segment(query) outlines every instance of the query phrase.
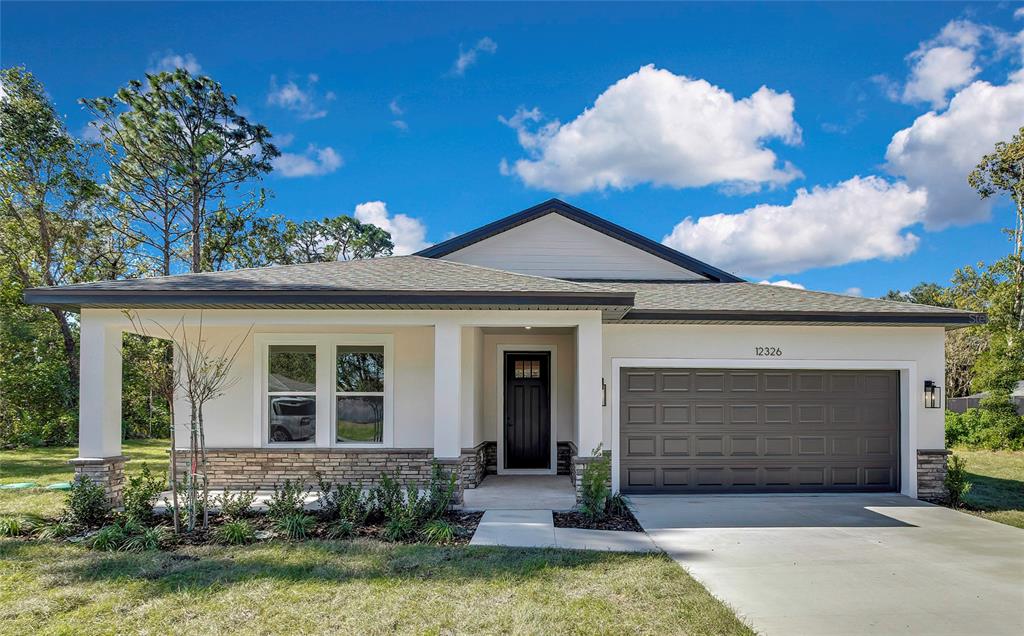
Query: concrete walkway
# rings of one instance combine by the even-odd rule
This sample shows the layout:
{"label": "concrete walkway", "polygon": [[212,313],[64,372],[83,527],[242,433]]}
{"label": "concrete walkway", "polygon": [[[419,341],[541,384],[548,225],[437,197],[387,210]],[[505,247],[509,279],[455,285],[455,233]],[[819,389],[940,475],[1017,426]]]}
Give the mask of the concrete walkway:
{"label": "concrete walkway", "polygon": [[475,488],[466,489],[463,494],[463,508],[467,510],[529,510],[542,509],[562,511],[571,509],[576,505],[575,491],[572,483],[568,476],[547,475],[489,475]]}
{"label": "concrete walkway", "polygon": [[554,528],[552,510],[487,510],[484,515],[471,541],[471,545],[535,548],[554,548],[627,552],[650,552],[659,550],[645,533],[563,528]]}
{"label": "concrete walkway", "polygon": [[841,495],[811,496],[763,495],[632,496],[635,515],[656,544],[760,633],[833,635],[844,634],[1024,634],[1024,530],[897,495]]}

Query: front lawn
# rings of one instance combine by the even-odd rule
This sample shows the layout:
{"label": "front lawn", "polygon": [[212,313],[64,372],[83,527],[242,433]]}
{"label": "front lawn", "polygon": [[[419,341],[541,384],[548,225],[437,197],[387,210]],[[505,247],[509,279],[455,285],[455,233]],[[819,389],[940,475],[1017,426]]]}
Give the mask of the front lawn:
{"label": "front lawn", "polygon": [[958,448],[953,452],[965,460],[969,478],[974,483],[966,498],[968,511],[983,517],[1020,528],[1024,528],[1024,451],[1006,451],[970,450]]}
{"label": "front lawn", "polygon": [[[37,514],[47,516],[55,516],[61,511],[65,494],[61,491],[46,490],[45,486],[56,483],[70,481],[74,475],[73,468],[66,462],[78,456],[78,450],[74,447],[50,447],[9,450],[0,450],[0,485],[21,482],[35,482],[39,487],[21,490],[0,490],[0,514]],[[127,472],[138,471],[146,464],[155,475],[166,475],[169,464],[169,440],[128,440],[123,443],[123,453],[131,459],[126,465]]]}
{"label": "front lawn", "polygon": [[[186,545],[169,551],[101,552],[62,541],[0,537],[0,635],[74,633],[392,634],[396,633],[753,634],[735,615],[665,555],[387,543],[371,539],[291,542],[275,539],[246,546]],[[74,448],[0,451],[0,484],[31,480],[42,485],[70,480],[72,472],[64,462],[76,454]],[[35,490],[0,491],[0,513],[9,514],[35,513],[53,517],[61,510],[63,492]],[[147,463],[158,474],[167,469],[166,441],[125,442],[129,471]]]}
{"label": "front lawn", "polygon": [[752,634],[728,609],[664,555],[634,555],[571,551],[386,544],[374,541],[285,543],[275,542],[236,548],[195,547],[170,552],[102,553],[61,543],[0,539],[0,634],[51,633],[332,633],[336,634],[541,633]]}

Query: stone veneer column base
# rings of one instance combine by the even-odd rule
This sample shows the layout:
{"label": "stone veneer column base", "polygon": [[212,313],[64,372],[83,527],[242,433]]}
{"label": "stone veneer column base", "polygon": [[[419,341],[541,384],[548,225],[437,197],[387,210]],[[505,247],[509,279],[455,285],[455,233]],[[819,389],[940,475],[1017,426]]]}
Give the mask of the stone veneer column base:
{"label": "stone veneer column base", "polygon": [[77,458],[69,460],[68,464],[74,467],[75,477],[84,476],[92,482],[103,487],[106,493],[108,503],[113,507],[120,507],[123,501],[122,497],[125,479],[124,474],[124,466],[129,458],[123,455],[114,457],[96,458]]}
{"label": "stone veneer column base", "polygon": [[918,499],[940,503],[948,500],[948,494],[944,485],[944,481],[947,471],[947,457],[952,452],[946,449],[918,449],[917,454],[917,483]]}

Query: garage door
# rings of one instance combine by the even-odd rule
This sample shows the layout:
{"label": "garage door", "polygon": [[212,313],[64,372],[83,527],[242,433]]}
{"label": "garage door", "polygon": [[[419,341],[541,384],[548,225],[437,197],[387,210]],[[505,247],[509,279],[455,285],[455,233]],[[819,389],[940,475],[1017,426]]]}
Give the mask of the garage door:
{"label": "garage door", "polygon": [[623,368],[620,377],[620,487],[626,493],[676,492],[762,492],[891,491],[899,489],[899,384],[897,371],[859,371]]}

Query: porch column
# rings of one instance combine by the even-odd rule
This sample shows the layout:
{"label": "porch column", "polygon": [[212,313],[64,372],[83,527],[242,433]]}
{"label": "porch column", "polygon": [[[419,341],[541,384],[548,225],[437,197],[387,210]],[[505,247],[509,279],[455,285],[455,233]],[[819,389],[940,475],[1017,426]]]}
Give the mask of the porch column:
{"label": "porch column", "polygon": [[79,457],[68,462],[75,467],[76,476],[83,475],[104,487],[112,504],[119,506],[123,484],[123,465],[126,460],[121,451],[122,328],[101,313],[82,310],[80,327]]}
{"label": "porch column", "polygon": [[461,326],[453,320],[438,321],[434,326],[434,457],[449,460],[457,460],[461,454],[461,368],[462,364],[461,347],[462,343]]}
{"label": "porch column", "polygon": [[576,348],[577,356],[576,372],[577,376],[577,413],[576,434],[577,454],[581,457],[590,457],[593,450],[603,441],[602,396],[602,326],[600,312],[595,311],[593,316],[578,323]]}

